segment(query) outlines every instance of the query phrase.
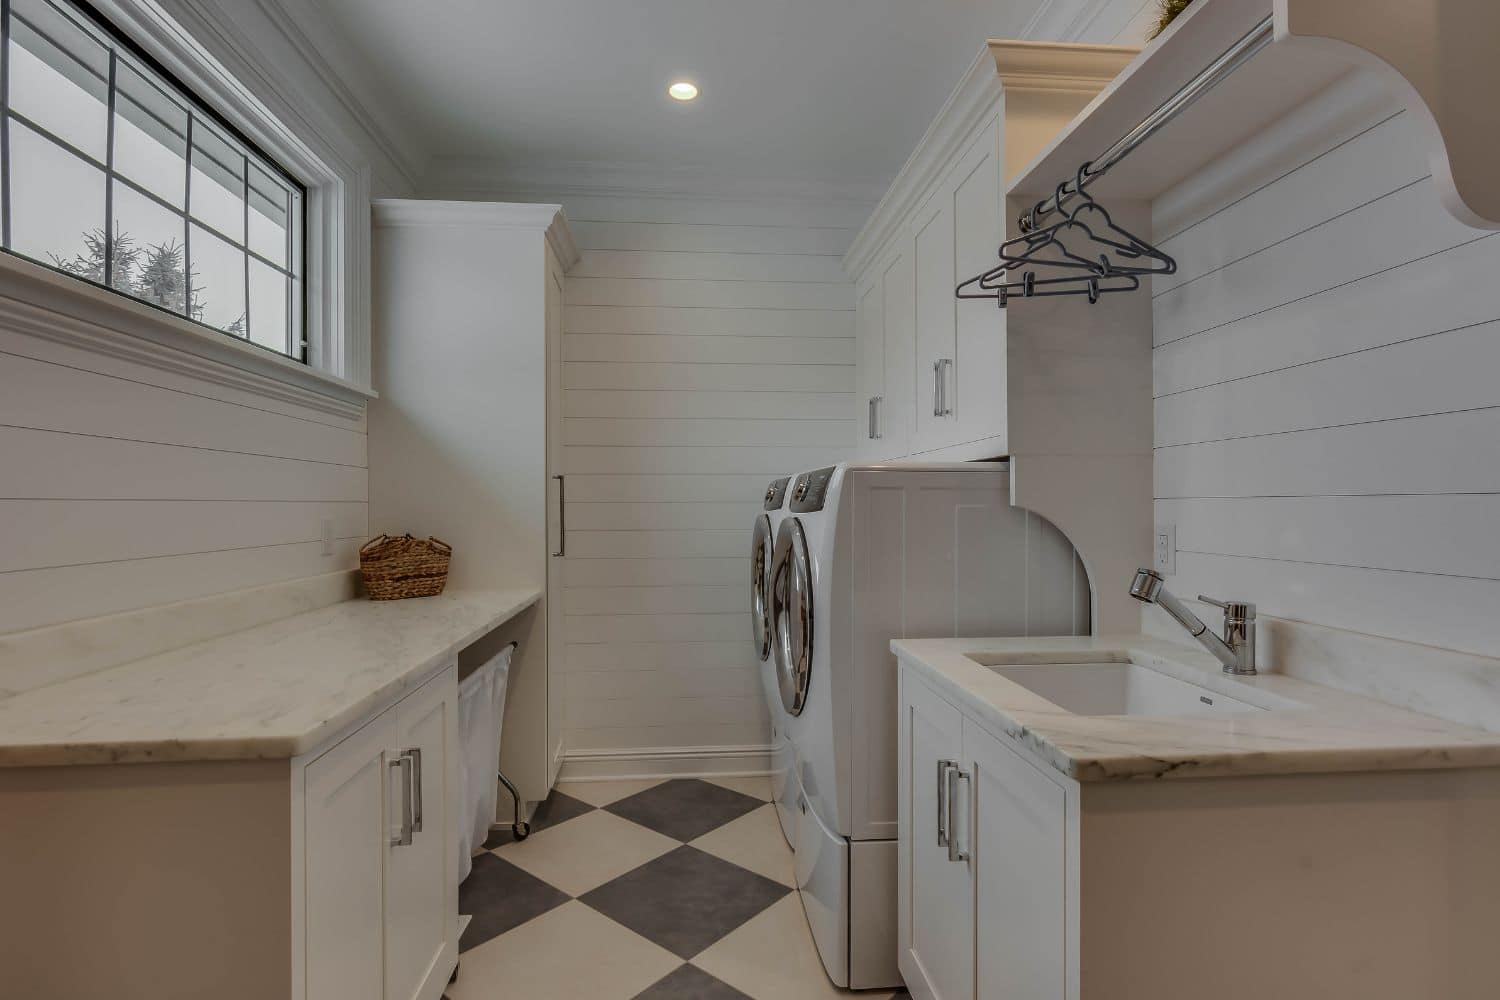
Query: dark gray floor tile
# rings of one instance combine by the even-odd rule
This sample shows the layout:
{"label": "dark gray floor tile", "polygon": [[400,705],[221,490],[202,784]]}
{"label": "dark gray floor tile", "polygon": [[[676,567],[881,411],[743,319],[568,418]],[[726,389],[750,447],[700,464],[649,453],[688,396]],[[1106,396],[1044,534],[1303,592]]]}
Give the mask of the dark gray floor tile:
{"label": "dark gray floor tile", "polygon": [[[539,804],[530,821],[531,833],[533,834],[593,810],[595,807],[558,791],[554,790],[545,801]],[[483,845],[487,851],[514,841],[510,824],[492,829],[489,837]]]}
{"label": "dark gray floor tile", "polygon": [[684,959],[693,957],[791,891],[783,885],[688,846],[680,847],[579,897],[586,904]]}
{"label": "dark gray floor tile", "polygon": [[742,816],[763,805],[763,801],[727,788],[697,779],[680,779],[668,781],[606,806],[607,811],[670,837],[687,842]]}
{"label": "dark gray floor tile", "polygon": [[751,1000],[748,996],[692,965],[685,964],[637,995],[633,1000]]}
{"label": "dark gray floor tile", "polygon": [[460,952],[478,945],[566,902],[572,897],[493,854],[480,854],[474,858],[472,870],[459,889],[459,912],[473,916],[460,941]]}

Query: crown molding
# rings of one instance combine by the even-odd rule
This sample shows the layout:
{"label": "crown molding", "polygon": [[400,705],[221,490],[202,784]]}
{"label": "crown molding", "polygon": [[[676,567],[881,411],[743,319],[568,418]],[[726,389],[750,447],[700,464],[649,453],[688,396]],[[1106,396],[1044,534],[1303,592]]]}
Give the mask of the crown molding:
{"label": "crown molding", "polygon": [[1138,48],[1112,45],[1090,45],[1041,41],[991,40],[988,47],[1004,89],[1095,95],[1111,82],[1140,53]]}
{"label": "crown molding", "polygon": [[1004,113],[1004,92],[1097,94],[1135,57],[1137,50],[1131,48],[1032,41],[990,40],[985,44],[916,147],[844,257],[845,270],[857,280],[916,208],[928,195],[942,173],[968,145],[977,129],[994,115]]}
{"label": "crown molding", "polygon": [[[342,108],[368,136],[373,145],[387,157],[409,189],[415,190],[425,168],[425,157],[393,138],[393,124],[370,110],[356,95],[356,91],[330,63],[317,43],[312,40],[281,0],[253,0],[254,4],[283,38],[298,54],[339,103]],[[395,131],[409,131],[400,123],[395,123]]]}
{"label": "crown molding", "polygon": [[980,123],[995,112],[1003,89],[987,44],[970,64],[957,87],[950,95],[877,205],[869,220],[855,237],[844,257],[845,270],[857,280],[963,147]]}
{"label": "crown molding", "polygon": [[512,202],[464,201],[408,199],[376,199],[371,202],[373,224],[378,228],[408,228],[421,227],[524,230],[543,233],[565,272],[577,262],[580,256],[562,205]]}
{"label": "crown molding", "polygon": [[524,163],[473,157],[439,157],[431,161],[421,189],[426,194],[438,197],[533,196],[597,196],[677,199],[696,198],[720,201],[817,201],[872,206],[883,191],[886,181],[875,178],[802,175],[736,174],[706,168],[584,161]]}

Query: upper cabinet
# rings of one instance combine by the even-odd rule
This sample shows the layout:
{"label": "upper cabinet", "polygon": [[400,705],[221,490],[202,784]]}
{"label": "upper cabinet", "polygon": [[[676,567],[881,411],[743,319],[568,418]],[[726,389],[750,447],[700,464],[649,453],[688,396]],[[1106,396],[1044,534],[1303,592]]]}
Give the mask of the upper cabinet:
{"label": "upper cabinet", "polygon": [[1009,454],[1006,316],[990,303],[956,300],[954,290],[959,281],[990,266],[1004,231],[1005,186],[1012,175],[1031,159],[1128,63],[1138,50],[1113,47],[990,41],[939,115],[844,258],[857,287],[859,457],[872,461],[907,458],[962,460]]}

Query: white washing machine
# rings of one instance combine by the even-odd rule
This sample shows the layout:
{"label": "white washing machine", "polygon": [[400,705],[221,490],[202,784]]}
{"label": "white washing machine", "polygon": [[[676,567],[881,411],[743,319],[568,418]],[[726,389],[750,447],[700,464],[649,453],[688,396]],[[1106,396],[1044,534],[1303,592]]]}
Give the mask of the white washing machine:
{"label": "white washing machine", "polygon": [[1087,634],[1091,629],[1091,596],[1086,572],[1071,544],[1048,520],[1011,505],[1006,462],[935,465],[836,466],[795,476],[775,535],[770,584],[773,666],[793,763],[786,784],[796,796],[794,846],[799,893],[824,966],[836,985],[859,989],[899,986],[896,937],[897,740],[896,665],[888,646],[891,638]]}
{"label": "white washing machine", "polygon": [[789,780],[793,757],[788,736],[788,716],[779,694],[771,647],[773,636],[769,590],[774,543],[779,525],[786,513],[786,497],[791,477],[784,477],[769,483],[763,498],[763,511],[755,517],[751,551],[752,639],[756,654],[761,662],[761,676],[771,723],[771,784],[782,831],[789,844],[794,844],[797,793],[795,783]]}

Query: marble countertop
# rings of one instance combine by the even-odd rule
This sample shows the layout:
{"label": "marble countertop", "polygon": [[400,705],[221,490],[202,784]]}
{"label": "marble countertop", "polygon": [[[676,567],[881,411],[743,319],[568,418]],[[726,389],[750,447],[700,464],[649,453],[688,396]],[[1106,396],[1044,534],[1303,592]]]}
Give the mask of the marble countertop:
{"label": "marble countertop", "polygon": [[530,588],[499,590],[450,590],[437,597],[391,602],[347,601],[0,699],[0,767],[147,762],[289,758],[316,748],[347,726],[392,704],[456,653],[537,602],[541,592]]}
{"label": "marble countertop", "polygon": [[[1406,710],[1354,694],[1276,674],[1236,677],[1224,674],[1217,661],[1201,650],[1141,635],[1099,637],[894,640],[890,645],[901,661],[983,725],[1014,740],[1039,760],[1080,782],[1145,779],[1500,766],[1500,735]],[[1061,663],[1103,658],[1103,654],[1124,654],[1133,662],[1269,709],[1235,714],[1183,716],[1088,716],[1071,714],[965,655],[975,654],[992,663]]]}

